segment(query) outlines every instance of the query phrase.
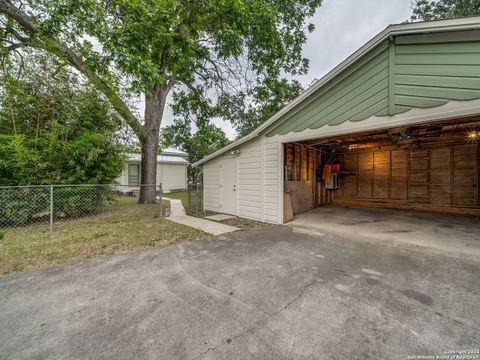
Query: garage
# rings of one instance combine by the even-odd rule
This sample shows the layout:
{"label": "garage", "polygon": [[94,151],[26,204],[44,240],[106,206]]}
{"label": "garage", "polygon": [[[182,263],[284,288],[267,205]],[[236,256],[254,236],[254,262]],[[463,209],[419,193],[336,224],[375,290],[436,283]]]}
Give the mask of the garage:
{"label": "garage", "polygon": [[292,215],[301,213],[326,204],[334,204],[373,207],[425,210],[439,212],[479,215],[479,148],[477,140],[480,123],[478,116],[454,121],[436,122],[427,125],[396,128],[378,131],[284,144],[285,220],[291,219]]}
{"label": "garage", "polygon": [[369,207],[419,210],[475,216],[480,215],[479,177],[480,103],[480,17],[394,25],[388,27],[305,91],[296,99],[251,133],[196,163],[204,169],[204,209],[272,223],[283,223],[304,212],[330,204]]}

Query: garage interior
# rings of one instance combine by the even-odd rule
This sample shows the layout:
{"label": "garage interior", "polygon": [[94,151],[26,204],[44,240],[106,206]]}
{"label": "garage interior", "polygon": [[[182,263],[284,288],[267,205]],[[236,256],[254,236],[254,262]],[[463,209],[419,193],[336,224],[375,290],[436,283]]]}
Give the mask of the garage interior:
{"label": "garage interior", "polygon": [[480,154],[479,150],[480,134],[480,116],[437,122],[420,125],[380,130],[284,144],[284,222],[292,220],[295,215],[311,210],[316,207],[331,204],[383,208],[420,210],[476,216],[480,216],[480,196],[479,192]]}

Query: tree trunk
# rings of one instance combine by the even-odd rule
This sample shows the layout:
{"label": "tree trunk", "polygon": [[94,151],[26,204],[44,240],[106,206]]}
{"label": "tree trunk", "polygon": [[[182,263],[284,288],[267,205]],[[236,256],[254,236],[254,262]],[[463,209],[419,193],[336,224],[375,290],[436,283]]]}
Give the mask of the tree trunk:
{"label": "tree trunk", "polygon": [[157,155],[159,140],[159,133],[166,102],[166,98],[170,89],[167,85],[160,85],[156,84],[151,86],[145,94],[145,121],[144,126],[145,130],[145,134],[140,140],[142,153],[141,162],[141,186],[138,204],[152,204],[156,202],[156,190],[158,189],[156,176],[157,170]]}

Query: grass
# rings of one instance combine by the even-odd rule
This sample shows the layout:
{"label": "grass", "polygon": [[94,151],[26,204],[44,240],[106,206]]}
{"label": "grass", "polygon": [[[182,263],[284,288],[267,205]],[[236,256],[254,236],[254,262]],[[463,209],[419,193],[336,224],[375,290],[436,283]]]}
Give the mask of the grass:
{"label": "grass", "polygon": [[[191,207],[189,207],[188,196],[188,191],[176,191],[178,192],[173,192],[164,194],[164,196],[168,198],[177,199],[181,200],[183,206],[188,213],[189,208],[191,209],[191,213],[195,215],[196,215],[196,210],[197,206],[196,199],[196,193],[193,191],[191,191]],[[199,202],[198,207],[200,210],[203,209],[203,191],[199,189]]]}
{"label": "grass", "polygon": [[[54,233],[50,233],[47,224],[3,230],[4,236],[0,241],[0,274],[57,264],[80,261],[98,256],[169,244],[185,240],[192,240],[205,237],[207,233],[164,219],[155,218],[158,211],[158,205],[136,205],[137,198],[121,198],[117,206],[106,213],[88,217],[56,223]],[[164,207],[168,205],[168,201],[164,201]]]}
{"label": "grass", "polygon": [[[258,221],[244,218],[240,217],[235,217],[233,218],[219,221],[211,220],[217,222],[228,225],[232,226],[237,227],[243,230],[250,230],[261,229],[266,228],[272,226],[271,224],[265,223]],[[221,213],[210,211],[206,211],[206,213],[202,215],[202,217],[219,214]]]}
{"label": "grass", "polygon": [[[220,221],[216,221],[218,222],[237,227],[243,230],[250,230],[259,229],[267,227],[271,225],[257,221],[238,217],[234,218]],[[164,197],[175,199],[180,199],[184,207],[188,211],[188,191],[177,191],[179,192],[166,193]],[[191,196],[192,206],[191,214],[197,216],[196,207],[195,196],[194,192],[191,192]],[[205,217],[205,216],[218,214],[218,213],[210,211],[205,212],[201,211],[198,214],[199,217]],[[203,210],[203,192],[199,190],[199,195],[200,199],[199,208]]]}
{"label": "grass", "polygon": [[232,226],[237,227],[243,230],[250,230],[261,229],[266,228],[272,226],[271,224],[261,222],[253,220],[237,217],[234,218],[220,221],[218,221],[224,224]]}

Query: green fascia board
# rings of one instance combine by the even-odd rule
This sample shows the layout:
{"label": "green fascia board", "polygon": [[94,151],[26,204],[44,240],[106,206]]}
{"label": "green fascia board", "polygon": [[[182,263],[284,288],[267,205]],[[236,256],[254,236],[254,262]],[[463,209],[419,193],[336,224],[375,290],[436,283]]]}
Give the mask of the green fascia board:
{"label": "green fascia board", "polygon": [[[316,129],[326,125],[334,126],[349,121],[361,121],[373,116],[389,116],[408,111],[413,108],[426,108],[440,106],[452,100],[459,101],[480,99],[480,39],[473,41],[462,41],[462,34],[456,34],[457,41],[452,41],[452,37],[448,36],[448,42],[443,43],[440,37],[434,38],[432,43],[424,42],[423,35],[410,35],[407,43],[396,44],[395,39],[386,40],[381,48],[372,51],[356,63],[344,74],[334,79],[311,98],[309,102],[287,116],[280,122],[266,132],[266,136],[282,135],[292,132],[298,132],[308,129]],[[413,43],[417,37],[421,43]]]}

